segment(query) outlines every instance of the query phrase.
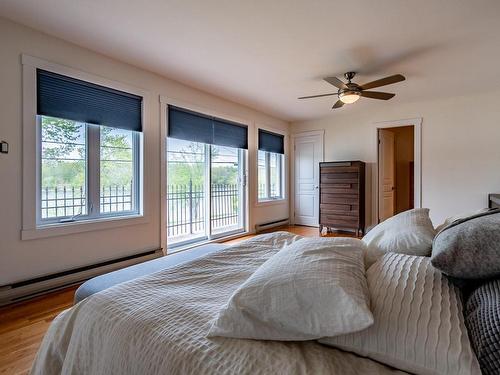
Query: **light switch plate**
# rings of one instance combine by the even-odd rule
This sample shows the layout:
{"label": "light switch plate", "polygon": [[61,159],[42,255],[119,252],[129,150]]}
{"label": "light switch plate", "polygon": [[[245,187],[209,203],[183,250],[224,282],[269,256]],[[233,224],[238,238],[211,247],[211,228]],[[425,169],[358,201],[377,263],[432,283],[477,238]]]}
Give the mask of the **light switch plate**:
{"label": "light switch plate", "polygon": [[1,141],[0,144],[0,153],[6,153],[4,154],[8,153],[9,146],[7,142]]}

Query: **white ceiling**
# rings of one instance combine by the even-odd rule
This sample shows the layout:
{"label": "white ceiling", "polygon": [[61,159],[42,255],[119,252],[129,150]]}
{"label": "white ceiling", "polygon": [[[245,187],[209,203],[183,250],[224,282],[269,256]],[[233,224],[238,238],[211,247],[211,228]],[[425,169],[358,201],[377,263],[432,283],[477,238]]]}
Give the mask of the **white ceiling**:
{"label": "white ceiling", "polygon": [[407,81],[385,88],[398,96],[387,102],[363,99],[351,106],[347,106],[337,111],[356,111],[375,106],[386,106],[433,97],[460,95],[500,87],[500,0],[341,0],[143,0],[1,0],[0,15],[104,54],[289,121],[320,117],[331,114],[332,97],[300,101],[296,97],[332,92],[332,86],[320,79],[325,76],[338,75],[349,70],[360,71],[356,81],[360,83],[400,72],[407,77]]}

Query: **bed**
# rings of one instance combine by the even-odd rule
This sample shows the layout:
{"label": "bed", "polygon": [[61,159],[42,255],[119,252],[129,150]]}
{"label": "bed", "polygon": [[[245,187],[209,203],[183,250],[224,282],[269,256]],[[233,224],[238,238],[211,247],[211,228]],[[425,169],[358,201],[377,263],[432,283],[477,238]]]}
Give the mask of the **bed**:
{"label": "bed", "polygon": [[193,260],[202,256],[228,247],[229,245],[215,243],[211,244],[206,244],[166,256],[140,263],[111,272],[98,276],[86,281],[79,287],[75,293],[74,302],[75,304],[94,294],[118,284],[159,271],[172,268],[179,264]]}
{"label": "bed", "polygon": [[186,263],[117,285],[90,296],[58,316],[47,332],[32,368],[32,374],[250,374],[400,374],[404,373],[369,359],[319,344],[315,341],[295,342],[266,341],[224,338],[206,338],[210,322],[235,290],[263,263],[272,255],[302,237],[286,232],[278,232],[259,236]]}

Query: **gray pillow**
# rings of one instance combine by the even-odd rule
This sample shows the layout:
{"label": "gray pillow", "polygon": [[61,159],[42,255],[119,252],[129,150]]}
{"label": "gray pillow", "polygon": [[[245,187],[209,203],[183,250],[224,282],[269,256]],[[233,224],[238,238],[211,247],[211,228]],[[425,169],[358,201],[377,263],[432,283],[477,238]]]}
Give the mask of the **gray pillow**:
{"label": "gray pillow", "polygon": [[434,239],[433,244],[431,261],[433,266],[449,276],[462,279],[482,279],[500,276],[500,209],[494,209],[455,221],[440,231]]}
{"label": "gray pillow", "polygon": [[494,280],[484,284],[478,288],[472,293],[467,301],[464,312],[465,318],[465,322],[469,335],[471,343],[474,349],[480,365],[483,374],[487,375],[500,374],[500,280]]}

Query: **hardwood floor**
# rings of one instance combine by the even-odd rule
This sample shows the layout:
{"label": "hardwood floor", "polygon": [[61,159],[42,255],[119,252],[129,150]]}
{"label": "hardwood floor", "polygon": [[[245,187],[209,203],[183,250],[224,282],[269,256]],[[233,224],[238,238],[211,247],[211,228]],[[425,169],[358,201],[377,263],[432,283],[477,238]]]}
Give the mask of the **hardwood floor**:
{"label": "hardwood floor", "polygon": [[[27,301],[0,309],[0,374],[27,374],[44,335],[52,320],[62,311],[72,306],[74,293],[78,286],[69,288]],[[290,226],[269,231],[284,230],[300,235],[312,237],[320,236],[317,228],[298,226]],[[226,242],[228,243],[236,243],[255,235],[251,235]],[[347,234],[340,234],[341,237]],[[340,236],[331,234],[330,236]]]}
{"label": "hardwood floor", "polygon": [[31,364],[35,356],[42,339],[47,329],[51,322],[59,313],[73,305],[73,296],[77,287],[75,286],[24,302],[6,307],[0,309],[0,359],[0,374],[28,374],[31,367]]}

